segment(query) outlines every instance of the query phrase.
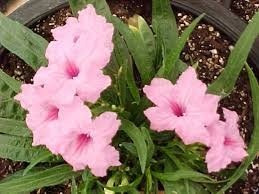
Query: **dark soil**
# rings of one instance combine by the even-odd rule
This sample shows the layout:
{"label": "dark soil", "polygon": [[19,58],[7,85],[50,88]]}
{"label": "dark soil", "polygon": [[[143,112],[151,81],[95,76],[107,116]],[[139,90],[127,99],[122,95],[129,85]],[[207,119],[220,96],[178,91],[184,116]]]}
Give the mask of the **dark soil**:
{"label": "dark soil", "polygon": [[0,0],[0,12],[5,12],[6,10],[6,6],[7,0]]}
{"label": "dark soil", "polygon": [[252,18],[255,13],[255,12],[259,10],[259,0],[233,0],[231,7],[231,9],[235,14],[239,16],[244,20],[247,22]]}
{"label": "dark soil", "polygon": [[[191,65],[192,64],[198,61],[199,63],[198,71],[199,77],[202,81],[208,84],[215,80],[223,69],[225,65],[231,49],[234,49],[233,44],[227,37],[214,27],[206,23],[201,22],[194,31],[181,55],[182,60]],[[234,110],[240,115],[240,132],[246,143],[249,142],[251,134],[253,128],[252,107],[250,88],[249,81],[245,70],[243,70],[238,80],[235,88],[231,95],[220,102],[221,106]],[[151,5],[149,0],[110,0],[108,2],[113,13],[126,21],[130,17],[135,13],[143,16],[149,23],[151,20]],[[6,52],[0,56],[0,67],[6,72],[17,79],[30,84],[34,71],[15,55]],[[249,169],[246,173],[246,178],[237,182],[227,193],[240,194],[248,194],[256,193],[259,187],[259,158],[257,158],[251,165]],[[51,35],[50,30],[56,27],[64,24],[67,17],[71,16],[71,11],[65,8],[40,21],[33,26],[32,27],[33,31],[41,35],[49,41],[53,39]],[[190,24],[193,19],[193,16],[187,13],[175,9],[175,13],[178,23],[179,30],[183,30]],[[245,19],[247,14],[251,18],[254,12],[254,10],[247,12],[241,11],[247,8],[237,8],[237,2],[254,2],[254,5],[259,2],[255,0],[241,0],[239,1],[234,1],[231,8],[236,13]],[[3,178],[7,174],[22,168],[22,164],[17,166],[12,162],[8,160],[0,160],[0,169],[4,168],[9,169],[9,166],[13,166],[12,170],[0,172],[0,177]],[[41,189],[33,193],[49,193],[53,194],[64,193],[69,193],[69,185],[45,189]],[[1,161],[7,161],[5,163]]]}

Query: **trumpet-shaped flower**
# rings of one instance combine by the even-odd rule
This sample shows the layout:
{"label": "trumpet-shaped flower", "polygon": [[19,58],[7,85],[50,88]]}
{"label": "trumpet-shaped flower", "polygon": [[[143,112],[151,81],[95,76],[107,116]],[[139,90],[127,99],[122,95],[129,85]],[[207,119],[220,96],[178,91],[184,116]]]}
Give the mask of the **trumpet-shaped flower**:
{"label": "trumpet-shaped flower", "polygon": [[151,128],[156,131],[173,130],[178,134],[185,144],[190,144],[199,142],[209,146],[210,140],[210,136],[206,127],[206,125],[220,118],[216,112],[220,97],[215,95],[206,94],[207,86],[198,79],[195,70],[190,66],[180,77],[176,84],[174,85],[168,80],[161,78],[154,78],[150,86],[144,86],[144,94],[157,106],[149,108],[144,112],[151,123]]}
{"label": "trumpet-shaped flower", "polygon": [[84,113],[80,113],[85,117],[80,116],[75,118],[73,111],[60,116],[70,120],[73,116],[73,123],[68,122],[64,122],[62,127],[64,134],[61,138],[59,138],[60,143],[56,144],[57,148],[56,149],[63,157],[67,162],[73,166],[74,170],[81,170],[89,167],[94,175],[99,176],[105,176],[107,169],[111,166],[120,166],[119,157],[119,152],[115,150],[115,148],[111,146],[112,139],[115,135],[120,125],[120,121],[117,118],[117,114],[110,112],[106,112],[102,114],[98,117],[92,120],[90,110],[86,107],[84,107]]}
{"label": "trumpet-shaped flower", "polygon": [[42,67],[37,73],[34,78],[34,83],[37,85],[43,85],[50,88],[51,90],[56,91],[61,89],[60,95],[66,95],[69,91],[70,95],[78,95],[82,100],[94,103],[100,96],[101,92],[111,84],[111,80],[109,76],[104,75],[102,69],[108,64],[113,48],[113,44],[112,40],[113,34],[113,28],[112,24],[106,22],[104,17],[97,15],[93,6],[90,5],[79,13],[79,18],[69,18],[66,25],[53,30],[53,35],[55,40],[50,43],[46,51],[46,56],[49,61],[48,67]]}
{"label": "trumpet-shaped flower", "polygon": [[219,171],[221,169],[226,168],[229,163],[233,162],[237,162],[242,161],[243,158],[247,156],[247,152],[245,150],[245,144],[242,138],[239,133],[238,122],[238,115],[233,111],[227,109],[223,109],[224,115],[226,122],[219,121],[214,123],[208,127],[209,133],[210,131],[212,141],[210,147],[211,147],[206,156],[206,162],[208,166],[208,171],[211,172]]}
{"label": "trumpet-shaped flower", "polygon": [[75,59],[77,60],[77,63],[88,65],[96,66],[100,68],[104,67],[108,64],[113,49],[113,45],[112,41],[114,29],[112,23],[107,23],[105,17],[96,14],[95,8],[91,5],[88,5],[85,9],[79,12],[78,19],[73,17],[68,18],[66,25],[53,29],[52,31],[55,41],[52,41],[49,45],[46,52],[46,56],[50,63],[51,64],[61,63],[67,58],[68,60]]}
{"label": "trumpet-shaped flower", "polygon": [[29,112],[26,117],[26,122],[28,126],[32,131],[33,135],[33,145],[47,145],[47,147],[51,147],[50,144],[54,143],[53,138],[57,137],[58,133],[60,133],[60,123],[66,122],[59,116],[65,114],[69,111],[73,110],[74,114],[78,113],[78,116],[83,105],[84,105],[82,100],[78,97],[76,97],[69,95],[65,96],[61,99],[59,98],[60,96],[51,91],[46,88],[40,86],[36,86],[31,84],[26,84],[22,85],[22,92],[14,98],[19,101],[24,108]]}

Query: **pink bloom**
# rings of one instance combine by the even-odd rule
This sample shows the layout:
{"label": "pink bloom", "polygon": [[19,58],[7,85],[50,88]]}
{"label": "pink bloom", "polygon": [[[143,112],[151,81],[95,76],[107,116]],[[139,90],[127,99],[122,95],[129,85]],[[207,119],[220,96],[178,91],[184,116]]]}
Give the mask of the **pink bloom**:
{"label": "pink bloom", "polygon": [[[26,117],[26,122],[28,126],[32,131],[33,135],[33,145],[46,145],[50,149],[51,145],[55,142],[55,139],[60,132],[60,123],[65,122],[60,116],[69,112],[73,111],[74,114],[79,113],[82,106],[85,104],[77,97],[69,95],[65,96],[61,99],[59,98],[60,96],[51,91],[46,88],[40,86],[36,86],[31,84],[23,84],[22,87],[22,92],[15,97],[16,100],[20,101],[21,105],[29,112]],[[57,151],[51,150],[54,154]],[[73,117],[70,118],[73,119]]]}
{"label": "pink bloom", "polygon": [[50,62],[50,64],[54,64],[58,61],[60,61],[60,57],[65,51],[65,55],[70,59],[69,55],[71,48],[75,50],[74,55],[77,56],[77,61],[101,68],[105,67],[108,63],[113,49],[113,45],[112,41],[114,29],[112,23],[107,23],[105,17],[96,14],[95,8],[91,5],[88,5],[87,8],[79,12],[79,15],[78,19],[73,17],[68,18],[66,25],[57,28],[52,31],[55,40],[49,46],[47,50],[46,55]]}
{"label": "pink bloom", "polygon": [[[66,161],[73,166],[74,170],[81,170],[89,167],[94,175],[99,176],[105,176],[107,169],[111,166],[120,166],[119,157],[119,152],[115,150],[115,148],[111,146],[112,139],[115,135],[120,125],[120,121],[116,119],[117,115],[111,112],[106,112],[102,114],[98,117],[93,120],[91,118],[91,114],[89,109],[85,107],[84,113],[82,112],[83,117],[79,115],[75,117],[73,112],[68,112],[60,117],[69,119],[63,123],[63,127],[64,135],[59,139],[60,143],[56,143],[56,148]],[[70,122],[72,116],[73,123]]]}
{"label": "pink bloom", "polygon": [[242,138],[239,133],[238,122],[238,115],[233,111],[227,109],[223,109],[226,122],[219,121],[214,123],[208,127],[209,133],[210,131],[212,141],[210,147],[211,147],[206,156],[206,162],[208,166],[208,171],[211,172],[219,171],[221,169],[226,168],[229,163],[233,162],[237,162],[242,161],[243,158],[247,156],[245,149],[245,144]]}
{"label": "pink bloom", "polygon": [[34,83],[37,85],[43,85],[50,88],[55,91],[61,88],[64,93],[60,93],[61,96],[66,95],[68,90],[73,95],[77,94],[82,100],[94,103],[100,96],[101,92],[107,88],[111,84],[111,80],[109,76],[104,75],[102,70],[109,62],[113,48],[113,44],[112,40],[114,27],[109,23],[107,23],[105,18],[96,14],[94,7],[92,5],[88,5],[88,7],[80,12],[79,13],[79,18],[69,18],[66,25],[52,30],[55,40],[50,43],[46,51],[46,56],[49,61],[49,66],[40,68],[34,78]]}
{"label": "pink bloom", "polygon": [[171,130],[175,130],[177,134],[181,137],[185,144],[190,144],[199,142],[208,145],[210,142],[210,136],[205,126],[220,118],[216,112],[220,97],[206,93],[207,86],[199,80],[198,81],[195,70],[190,66],[180,77],[175,86],[168,80],[161,78],[154,78],[150,86],[144,86],[144,92],[147,96],[156,106],[149,108],[144,112],[151,123],[151,128],[157,131]]}

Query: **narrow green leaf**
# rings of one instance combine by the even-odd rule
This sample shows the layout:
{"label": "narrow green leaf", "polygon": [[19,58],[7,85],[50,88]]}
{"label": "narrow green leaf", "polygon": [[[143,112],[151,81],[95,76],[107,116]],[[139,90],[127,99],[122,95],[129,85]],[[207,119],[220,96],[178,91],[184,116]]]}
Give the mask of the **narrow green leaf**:
{"label": "narrow green leaf", "polygon": [[152,139],[150,135],[150,133],[148,129],[144,127],[141,127],[141,132],[143,135],[146,141],[147,145],[147,165],[151,164],[150,163],[150,161],[151,161],[155,151],[155,146]]}
{"label": "narrow green leaf", "polygon": [[82,180],[83,180],[79,187],[79,189],[78,189],[80,194],[91,194],[93,189],[92,190],[95,180],[95,179],[91,173],[87,170],[84,170],[83,174],[82,175]]}
{"label": "narrow green leaf", "polygon": [[153,57],[149,56],[148,52],[143,45],[144,44],[142,39],[140,35],[131,31],[127,25],[125,24],[119,19],[115,17],[112,17],[112,21],[115,26],[115,27],[123,37],[127,45],[129,50],[131,53],[133,57],[140,75],[143,84],[148,84],[149,82],[152,78],[154,74],[155,70],[153,64],[152,58]]}
{"label": "narrow green leaf", "polygon": [[178,40],[176,44],[176,47],[172,50],[168,56],[165,56],[164,63],[160,69],[159,70],[158,75],[161,76],[162,76],[171,80],[174,82],[176,80],[178,72],[176,66],[177,63],[179,59],[181,53],[189,37],[199,22],[204,16],[204,14],[202,14],[191,23],[184,31],[181,36]]}
{"label": "narrow green leaf", "polygon": [[[152,24],[154,31],[157,36],[157,39],[160,40],[163,45],[165,49],[165,53],[169,54],[173,48],[175,48],[177,44],[178,36],[178,28],[177,26],[175,17],[171,7],[170,1],[168,0],[153,0],[152,3]],[[161,46],[162,45],[158,46],[161,47]]]}
{"label": "narrow green leaf", "polygon": [[7,158],[16,161],[21,161],[30,162],[34,160],[40,156],[44,153],[48,152],[47,150],[40,147],[32,147],[32,141],[30,138],[26,138],[15,136],[11,136],[3,134],[0,134],[0,157],[3,158]]}
{"label": "narrow green leaf", "polygon": [[144,176],[140,176],[131,183],[130,183],[126,186],[111,187],[107,187],[107,186],[98,181],[97,181],[99,185],[103,186],[102,187],[112,191],[119,192],[125,192],[133,190],[140,184],[143,177]]}
{"label": "narrow green leaf", "polygon": [[6,83],[14,92],[18,93],[20,90],[21,84],[22,83],[18,81],[8,75],[0,69],[0,79]]}
{"label": "narrow green leaf", "polygon": [[165,187],[165,194],[170,194],[174,193],[183,194],[209,194],[209,192],[205,190],[203,186],[197,183],[191,181],[183,180],[179,180],[181,181],[173,182],[167,182],[164,184],[163,184]]}
{"label": "narrow green leaf", "polygon": [[0,117],[5,118],[15,119],[18,120],[24,120],[25,111],[23,110],[19,104],[15,102],[13,98],[16,94],[5,82],[0,79]]}
{"label": "narrow green leaf", "polygon": [[142,173],[146,172],[145,171],[147,158],[147,146],[145,142],[145,139],[140,130],[131,122],[127,120],[123,120],[122,123],[121,130],[122,130],[130,137],[134,144],[137,150],[138,155],[140,163]]}
{"label": "narrow green leaf", "polygon": [[198,172],[193,171],[193,170],[178,170],[174,172],[168,172],[162,173],[156,172],[152,172],[152,175],[160,180],[167,181],[177,181],[183,179],[189,179],[196,182],[216,182],[213,179],[206,175]]}
{"label": "narrow green leaf", "polygon": [[71,191],[71,194],[78,194],[78,190],[76,182],[74,177],[72,177]]}
{"label": "narrow green leaf", "polygon": [[37,158],[33,159],[28,166],[24,169],[23,173],[23,177],[24,176],[34,167],[41,162],[45,161],[53,155],[51,153],[46,151],[47,152],[43,152],[39,154]]}
{"label": "narrow green leaf", "polygon": [[98,14],[105,16],[107,18],[111,16],[111,11],[110,13],[109,7],[106,2],[105,0],[69,0],[70,7],[74,15],[77,15],[78,11],[82,10],[83,9],[88,5],[86,4],[93,4]]}
{"label": "narrow green leaf", "polygon": [[72,171],[71,167],[67,165],[60,165],[49,169],[36,171],[30,173],[24,176],[17,176],[7,181],[4,180],[0,182],[0,191],[1,193],[10,194],[19,192],[23,192],[30,191],[40,188],[48,186],[53,186],[64,182],[70,179],[74,176],[76,176],[76,173]]}
{"label": "narrow green leaf", "polygon": [[47,65],[47,61],[45,57],[45,51],[48,44],[48,43],[45,39],[40,36],[36,34],[26,27],[19,23],[12,20],[0,13],[0,44],[1,44],[7,49],[18,56],[22,59],[35,70],[39,68],[40,66]]}
{"label": "narrow green leaf", "polygon": [[225,192],[232,185],[245,173],[245,171],[249,166],[254,159],[256,157],[259,150],[259,140],[258,142],[259,136],[259,87],[258,82],[253,72],[250,67],[246,64],[246,68],[250,80],[250,84],[252,93],[253,109],[254,123],[254,127],[252,135],[251,140],[248,147],[248,156],[241,165],[237,168],[233,174],[229,179],[229,182],[222,188],[217,193],[217,194],[221,194]]}
{"label": "narrow green leaf", "polygon": [[30,131],[27,127],[24,121],[19,121],[11,119],[1,118],[0,119],[0,133],[2,133],[10,135],[25,137],[30,137],[31,135]]}
{"label": "narrow green leaf", "polygon": [[133,143],[123,142],[121,144],[122,148],[123,147],[130,153],[134,156],[138,156],[138,155],[135,145]]}
{"label": "narrow green leaf", "polygon": [[136,84],[133,71],[132,63],[131,62],[127,68],[127,73],[126,78],[129,90],[130,90],[132,96],[135,101],[136,104],[139,104],[140,102],[140,97],[139,90]]}
{"label": "narrow green leaf", "polygon": [[259,33],[259,12],[257,12],[249,23],[239,39],[236,44],[234,49],[229,56],[227,64],[224,70],[220,75],[208,88],[208,92],[219,95],[224,96],[222,97],[229,95],[233,89],[235,85],[237,79],[247,59],[249,53],[256,38],[258,37]]}

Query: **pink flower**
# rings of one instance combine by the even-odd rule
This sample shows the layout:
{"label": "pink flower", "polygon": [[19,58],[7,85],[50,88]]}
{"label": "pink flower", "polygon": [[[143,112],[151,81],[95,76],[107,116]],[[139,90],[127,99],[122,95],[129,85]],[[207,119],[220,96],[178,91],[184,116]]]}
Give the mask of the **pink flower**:
{"label": "pink flower", "polygon": [[226,122],[219,121],[214,123],[208,127],[208,129],[211,135],[211,143],[210,147],[211,147],[206,156],[206,162],[208,166],[208,171],[211,172],[219,171],[221,169],[226,168],[229,163],[233,162],[237,162],[242,161],[243,158],[247,156],[245,149],[245,144],[242,138],[239,133],[238,122],[238,115],[233,111],[224,108],[223,110]]}
{"label": "pink flower", "polygon": [[[89,167],[94,175],[99,176],[105,176],[107,169],[111,166],[120,166],[119,157],[119,152],[115,150],[115,148],[111,146],[112,139],[115,135],[120,125],[120,121],[117,118],[117,114],[110,112],[106,112],[102,114],[98,117],[92,120],[90,110],[86,107],[84,107],[85,110],[80,114],[84,116],[77,115],[79,116],[77,118],[72,111],[60,116],[64,118],[65,121],[67,117],[67,122],[63,122],[63,127],[64,135],[59,139],[60,143],[56,143],[56,148],[66,161],[73,166],[74,170],[81,170]],[[68,122],[73,119],[73,123]]]}
{"label": "pink flower", "polygon": [[[46,56],[49,60],[50,64],[54,64],[58,61],[62,61],[61,56],[65,55],[70,59],[71,54],[76,57],[71,58],[77,58],[77,61],[95,66],[101,68],[105,67],[108,63],[113,49],[113,44],[112,42],[114,29],[112,23],[107,23],[105,17],[96,14],[95,8],[91,5],[88,5],[84,10],[80,11],[78,19],[73,17],[68,18],[66,25],[57,28],[52,30],[52,33],[56,41],[52,41],[48,47],[46,52]],[[75,50],[71,53],[71,49]]]}
{"label": "pink flower", "polygon": [[49,66],[40,68],[34,78],[34,83],[37,85],[43,85],[50,88],[55,91],[61,88],[64,93],[60,93],[61,96],[66,95],[68,90],[73,95],[77,94],[82,100],[94,103],[100,96],[101,92],[107,88],[111,84],[111,80],[109,76],[104,75],[102,70],[109,62],[113,48],[113,44],[112,40],[114,27],[109,23],[107,23],[105,18],[96,14],[94,7],[92,5],[88,5],[88,7],[80,12],[79,13],[79,18],[69,18],[66,25],[52,30],[55,40],[50,43],[46,51],[46,56],[49,61]]}
{"label": "pink flower", "polygon": [[180,77],[175,86],[168,80],[161,78],[154,78],[150,86],[144,86],[144,92],[147,96],[156,106],[149,108],[144,112],[151,123],[151,128],[157,131],[171,130],[171,131],[175,130],[177,134],[181,137],[185,144],[190,144],[199,142],[209,146],[210,140],[210,136],[206,128],[207,125],[220,118],[216,112],[220,97],[206,93],[207,88],[205,84],[198,80],[194,68],[189,67]]}
{"label": "pink flower", "polygon": [[[26,84],[22,85],[22,92],[14,98],[19,101],[24,108],[29,112],[26,117],[26,122],[28,126],[32,131],[33,135],[33,145],[46,145],[50,149],[51,145],[54,143],[55,139],[60,132],[60,123],[67,122],[60,118],[60,114],[62,115],[69,111],[73,111],[74,114],[78,113],[84,104],[80,98],[73,96],[69,95],[65,96],[61,99],[59,98],[60,96],[51,91],[46,88],[40,86],[36,86],[31,84]],[[52,150],[53,154],[57,151]]]}

